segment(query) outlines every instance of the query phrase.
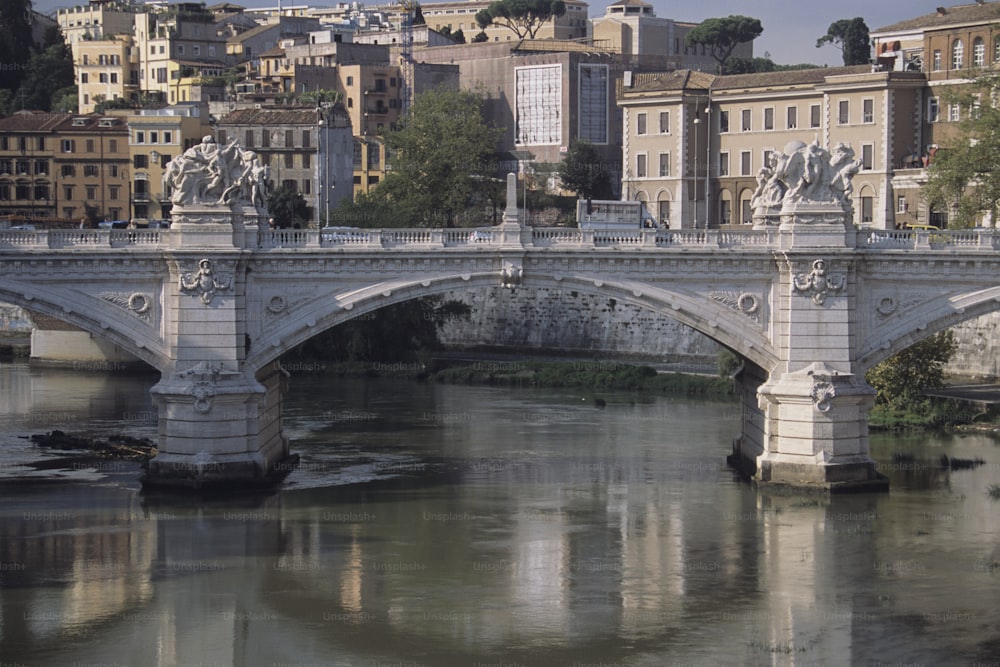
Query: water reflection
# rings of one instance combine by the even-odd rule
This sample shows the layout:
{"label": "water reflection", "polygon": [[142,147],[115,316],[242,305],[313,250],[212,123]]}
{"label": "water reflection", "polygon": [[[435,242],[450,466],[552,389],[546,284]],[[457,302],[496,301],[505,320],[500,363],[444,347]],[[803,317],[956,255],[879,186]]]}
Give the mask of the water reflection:
{"label": "water reflection", "polygon": [[[998,448],[988,437],[877,439],[874,453],[893,482],[891,494],[839,497],[783,495],[754,491],[721,465],[734,425],[726,405],[658,399],[636,405],[629,396],[609,396],[605,411],[570,393],[299,379],[289,400],[289,423],[306,466],[277,494],[199,502],[137,494],[136,471],[122,471],[85,483],[5,484],[0,524],[0,653],[6,661],[56,665],[105,661],[141,665],[306,663],[352,665],[391,663],[435,665],[505,664],[540,665],[713,663],[784,664],[965,663],[996,658],[1000,645],[998,511],[983,489],[998,478]],[[127,426],[117,411],[142,409],[129,398],[80,423],[95,429]],[[939,455],[984,457],[987,465],[955,473],[934,466]],[[109,405],[102,380],[70,386],[72,392],[93,391],[98,404]],[[0,435],[6,448],[17,444],[15,428]],[[43,389],[58,403],[59,381]],[[36,376],[31,394],[47,383]]]}

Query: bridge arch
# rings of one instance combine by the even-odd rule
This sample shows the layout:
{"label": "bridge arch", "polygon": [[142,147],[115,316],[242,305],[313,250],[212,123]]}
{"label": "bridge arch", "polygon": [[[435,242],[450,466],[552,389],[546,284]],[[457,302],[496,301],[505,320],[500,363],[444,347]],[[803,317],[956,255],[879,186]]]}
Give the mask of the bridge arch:
{"label": "bridge arch", "polygon": [[878,327],[858,355],[861,372],[866,372],[879,363],[931,336],[966,321],[995,312],[1000,311],[1000,286],[961,295],[944,295],[923,304],[911,314],[903,317],[889,325]]}
{"label": "bridge arch", "polygon": [[68,300],[64,291],[61,295],[43,287],[12,283],[6,280],[0,280],[0,301],[21,307],[28,311],[49,317],[77,327],[97,337],[108,341],[160,371],[167,367],[167,357],[161,340],[136,326],[135,320],[129,314],[115,312],[116,308],[96,299],[81,299],[84,295],[75,293],[72,300]]}
{"label": "bridge arch", "polygon": [[[661,314],[690,327],[742,355],[762,368],[773,368],[777,363],[777,355],[765,333],[748,329],[743,315],[722,304],[696,295],[636,281],[599,279],[583,275],[565,275],[532,271],[516,289],[547,288],[569,290],[610,298]],[[489,271],[472,274],[450,275],[377,284],[362,290],[353,290],[314,301],[311,305],[268,328],[268,332],[259,345],[252,345],[247,362],[253,369],[260,369],[321,332],[362,315],[390,305],[426,296],[433,296],[454,290],[493,287],[497,286],[499,278],[496,272]]]}

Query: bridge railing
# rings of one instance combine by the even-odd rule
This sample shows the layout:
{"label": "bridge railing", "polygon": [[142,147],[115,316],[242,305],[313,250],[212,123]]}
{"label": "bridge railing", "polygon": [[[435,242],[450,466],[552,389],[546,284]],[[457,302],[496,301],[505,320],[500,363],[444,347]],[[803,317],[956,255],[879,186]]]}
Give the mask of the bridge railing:
{"label": "bridge railing", "polygon": [[856,247],[872,250],[976,250],[993,251],[1000,250],[1000,235],[996,234],[994,229],[978,229],[928,231],[926,230],[884,230],[858,231]]}
{"label": "bridge railing", "polygon": [[55,229],[51,230],[0,230],[0,250],[14,250],[84,248],[101,249],[139,247],[146,248],[168,245],[169,231],[158,229],[101,229],[97,230],[87,229]]}
{"label": "bridge railing", "polygon": [[[248,237],[247,244],[256,243],[258,249],[315,249],[319,248],[367,250],[385,249],[494,248],[511,241],[510,233],[497,228],[401,229],[326,228],[322,229],[285,229],[261,231]],[[760,248],[777,247],[779,230],[774,227],[758,230],[603,230],[568,228],[529,228],[512,236],[526,247],[551,248],[703,248]],[[165,229],[100,229],[0,230],[0,253],[50,249],[94,250],[121,249],[150,249],[170,246],[174,231]],[[855,247],[871,251],[1000,251],[1000,234],[993,229],[980,228],[967,230],[857,230]]]}

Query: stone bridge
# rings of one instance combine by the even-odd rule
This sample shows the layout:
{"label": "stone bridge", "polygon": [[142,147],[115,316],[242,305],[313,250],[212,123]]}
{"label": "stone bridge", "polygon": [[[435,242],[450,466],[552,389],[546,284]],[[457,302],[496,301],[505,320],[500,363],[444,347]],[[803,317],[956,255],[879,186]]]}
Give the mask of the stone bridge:
{"label": "stone bridge", "polygon": [[151,462],[145,480],[149,484],[193,486],[268,483],[283,476],[296,458],[282,432],[281,400],[287,377],[278,361],[281,355],[324,330],[390,304],[458,289],[500,285],[515,289],[554,287],[610,297],[667,315],[711,337],[747,359],[739,376],[743,417],[729,461],[760,483],[818,487],[834,490],[886,488],[869,455],[867,416],[874,394],[863,378],[867,369],[925,337],[967,319],[1000,309],[1000,239],[990,229],[941,233],[858,230],[848,226],[841,211],[813,206],[781,212],[780,222],[744,230],[641,230],[618,232],[521,226],[508,181],[508,205],[502,225],[484,229],[386,229],[266,230],[261,209],[233,205],[223,216],[209,207],[178,207],[170,230],[0,230],[0,300],[63,320],[110,341],[160,370],[161,378],[152,390],[158,411],[159,453]]}

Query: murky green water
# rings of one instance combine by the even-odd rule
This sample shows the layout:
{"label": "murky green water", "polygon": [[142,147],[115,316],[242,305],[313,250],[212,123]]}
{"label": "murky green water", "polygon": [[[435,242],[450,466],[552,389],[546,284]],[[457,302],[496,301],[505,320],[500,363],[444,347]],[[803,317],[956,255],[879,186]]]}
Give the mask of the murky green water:
{"label": "murky green water", "polygon": [[[737,478],[723,463],[739,421],[731,404],[659,398],[636,402],[628,395],[607,395],[604,410],[581,392],[446,386],[294,376],[286,403],[286,428],[304,462],[277,494],[199,502],[140,495],[137,466],[119,463],[36,472],[19,465],[41,455],[19,436],[55,428],[78,432],[153,435],[156,425],[146,391],[156,378],[40,370],[0,364],[0,536],[0,663],[28,665],[421,665],[436,666],[743,664],[996,664],[1000,657],[1000,503],[986,496],[987,485],[1000,482],[1000,446],[989,436],[876,438],[873,451],[893,483],[891,494],[832,498],[762,494]],[[937,465],[941,453],[987,461],[973,470],[945,471]]]}

